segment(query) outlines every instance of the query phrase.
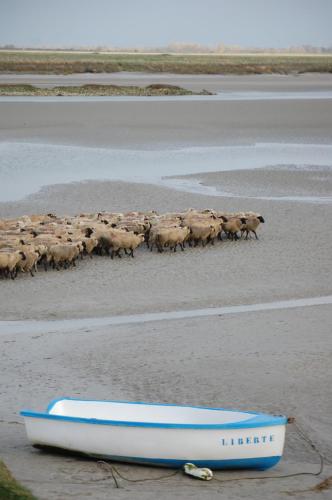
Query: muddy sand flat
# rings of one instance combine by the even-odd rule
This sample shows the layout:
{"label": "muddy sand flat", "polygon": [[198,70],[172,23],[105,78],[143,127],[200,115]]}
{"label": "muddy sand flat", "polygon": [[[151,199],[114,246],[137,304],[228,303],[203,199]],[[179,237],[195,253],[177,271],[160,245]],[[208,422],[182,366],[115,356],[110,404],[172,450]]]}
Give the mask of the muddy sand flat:
{"label": "muddy sand flat", "polygon": [[[332,445],[329,429],[331,326],[332,312],[330,304],[284,310],[255,312],[207,318],[191,318],[120,326],[88,327],[62,332],[48,324],[43,333],[9,334],[1,333],[2,388],[4,405],[1,439],[2,455],[18,478],[40,498],[61,498],[65,495],[78,495],[82,498],[106,498],[111,489],[116,498],[125,498],[138,492],[144,498],[170,498],[176,494],[181,498],[240,498],[244,490],[248,498],[279,498],[283,491],[308,490],[318,481],[310,476],[277,480],[200,484],[180,475],[171,479],[142,483],[121,482],[122,489],[116,490],[112,480],[93,482],[106,476],[96,462],[35,451],[27,443],[22,423],[17,413],[21,407],[44,408],[50,398],[63,395],[93,398],[136,400],[224,406],[293,415],[330,461]],[[50,187],[23,201],[1,205],[2,214],[39,212],[41,208],[70,213],[78,212],[83,203],[86,210],[97,210],[99,205],[116,210],[154,208],[160,210],[183,209],[189,206],[239,210],[249,208],[263,213],[267,223],[260,230],[260,240],[217,243],[213,246],[160,255],[141,249],[135,258],[112,261],[107,256],[79,262],[77,269],[64,272],[39,272],[34,279],[27,276],[0,284],[6,293],[0,312],[2,319],[40,319],[47,320],[155,312],[267,302],[296,298],[332,295],[330,274],[331,206],[322,204],[232,199],[183,193],[164,188],[140,184],[91,182]],[[318,470],[319,458],[293,430],[289,429],[284,460],[271,474]],[[119,465],[120,471],[129,477],[157,477],[167,472],[150,468]],[[240,477],[241,473],[217,473],[220,478]],[[265,173],[266,187],[273,185],[273,171],[270,177]],[[233,182],[241,186],[241,175],[235,171]],[[221,184],[223,173],[214,174],[214,182]],[[332,472],[327,462],[323,478]],[[302,498],[312,498],[312,491],[306,491]],[[243,182],[249,174],[244,171]]]}
{"label": "muddy sand flat", "polygon": [[[190,207],[256,211],[262,213],[267,222],[259,228],[259,240],[219,242],[212,246],[187,249],[183,252],[158,254],[141,248],[135,257],[112,261],[105,256],[79,262],[76,269],[36,273],[36,277],[21,276],[15,281],[0,281],[0,320],[42,320],[48,323],[43,332],[10,333],[0,321],[1,402],[0,439],[1,455],[19,481],[30,488],[38,498],[52,500],[74,497],[99,499],[156,498],[244,498],[273,499],[288,498],[287,493],[309,500],[318,494],[311,489],[321,480],[310,476],[268,480],[203,483],[181,475],[151,482],[133,483],[120,480],[120,490],[95,461],[37,451],[28,444],[19,411],[22,407],[43,410],[50,399],[67,395],[72,397],[153,401],[258,410],[296,416],[299,425],[313,441],[325,458],[324,479],[332,474],[331,393],[331,335],[332,309],[330,304],[200,317],[167,320],[118,326],[82,327],[61,331],[52,320],[185,310],[253,304],[332,295],[331,264],[332,204],[321,199],[331,196],[331,162],[304,168],[290,164],[251,171],[248,164],[243,171],[202,173],[176,180],[196,181],[217,192],[213,195],[182,191],[145,183],[88,181],[47,186],[23,199],[0,203],[0,218],[40,212],[75,213],[104,210],[122,211],[155,209],[161,211],[182,210]],[[330,102],[309,100],[299,102],[181,103],[122,103],[63,105],[28,103],[0,105],[0,137],[4,142],[22,140],[63,144],[134,148],[182,147],[190,143],[204,146],[226,144],[230,138],[240,144],[264,140],[332,145]],[[289,426],[284,458],[276,468],[267,473],[229,472],[216,474],[222,479],[319,470],[319,456]],[[168,472],[154,468],[119,465],[119,470],[130,478],[155,478]],[[267,199],[281,196],[316,198],[312,200]],[[235,194],[234,198],[219,196],[222,191]]]}

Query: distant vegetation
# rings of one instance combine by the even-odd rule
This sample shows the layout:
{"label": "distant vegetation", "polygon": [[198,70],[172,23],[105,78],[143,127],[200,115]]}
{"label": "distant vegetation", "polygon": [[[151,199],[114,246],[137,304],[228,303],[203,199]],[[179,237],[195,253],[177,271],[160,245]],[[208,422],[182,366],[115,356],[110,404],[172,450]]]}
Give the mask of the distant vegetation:
{"label": "distant vegetation", "polygon": [[315,72],[332,73],[332,55],[322,54],[311,55],[305,54],[227,54],[162,54],[122,53],[57,51],[15,51],[1,50],[0,55],[0,72],[52,74],[95,73],[109,73],[125,71],[138,72],[162,72],[182,74],[269,74],[276,73],[281,74]]}
{"label": "distant vegetation", "polygon": [[88,84],[80,86],[58,86],[50,88],[41,88],[26,84],[0,84],[0,95],[7,96],[75,96],[79,95],[92,96],[149,96],[204,95],[210,95],[211,93],[205,90],[198,93],[174,85],[164,84],[152,84],[146,87],[130,86]]}
{"label": "distant vegetation", "polygon": [[13,477],[3,462],[0,459],[0,500],[36,500],[36,498],[27,490],[18,483]]}
{"label": "distant vegetation", "polygon": [[303,45],[276,48],[274,47],[246,47],[238,45],[228,45],[221,42],[215,45],[206,45],[193,42],[172,42],[165,46],[154,47],[148,46],[118,47],[114,46],[100,45],[81,46],[77,45],[71,47],[67,45],[65,46],[31,46],[18,46],[14,44],[7,44],[0,46],[0,50],[6,50],[17,51],[21,50],[40,51],[72,51],[122,53],[161,54],[167,53],[186,54],[280,54],[310,54],[332,54],[332,46],[315,46],[307,44]]}

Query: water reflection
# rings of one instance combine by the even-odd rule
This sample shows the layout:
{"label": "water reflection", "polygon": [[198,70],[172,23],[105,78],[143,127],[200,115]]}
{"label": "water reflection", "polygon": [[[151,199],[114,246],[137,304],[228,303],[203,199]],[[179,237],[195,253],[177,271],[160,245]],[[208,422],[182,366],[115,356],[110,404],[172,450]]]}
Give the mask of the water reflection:
{"label": "water reflection", "polygon": [[113,149],[47,144],[3,142],[0,146],[0,201],[10,201],[20,199],[39,190],[43,186],[60,183],[76,182],[86,180],[117,180],[162,185],[195,193],[199,189],[205,189],[204,194],[224,194],[210,188],[200,187],[195,180],[178,181],[164,177],[200,173],[259,168],[277,165],[292,165],[299,166],[310,165],[321,166],[332,165],[332,145],[306,144],[262,143],[240,146],[196,147],[177,149],[149,150]]}

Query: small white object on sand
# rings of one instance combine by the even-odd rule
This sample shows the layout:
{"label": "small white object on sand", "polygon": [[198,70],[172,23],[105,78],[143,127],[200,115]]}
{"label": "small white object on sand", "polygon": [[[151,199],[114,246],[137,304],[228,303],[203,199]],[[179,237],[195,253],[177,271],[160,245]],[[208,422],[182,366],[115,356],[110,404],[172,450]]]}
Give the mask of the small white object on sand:
{"label": "small white object on sand", "polygon": [[207,481],[212,479],[213,475],[212,471],[208,468],[199,468],[192,463],[186,463],[184,466],[184,472],[189,475],[190,475],[199,479],[205,480]]}

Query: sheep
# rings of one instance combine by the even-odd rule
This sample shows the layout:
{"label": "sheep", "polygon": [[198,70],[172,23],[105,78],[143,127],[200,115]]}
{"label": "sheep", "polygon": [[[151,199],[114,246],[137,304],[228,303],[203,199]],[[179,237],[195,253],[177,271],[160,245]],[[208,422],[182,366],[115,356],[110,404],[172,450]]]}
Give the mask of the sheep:
{"label": "sheep", "polygon": [[40,253],[32,247],[30,248],[25,248],[24,251],[25,259],[18,262],[17,267],[21,272],[29,272],[32,277],[34,276],[33,271],[37,272],[37,264],[40,258]]}
{"label": "sheep", "polygon": [[121,249],[124,249],[127,255],[127,250],[130,250],[129,255],[134,258],[134,251],[145,239],[144,235],[140,234],[136,234],[132,232],[123,232],[122,234],[120,233],[115,234],[112,239],[112,249],[111,258],[113,259],[116,254],[121,259]]}
{"label": "sheep", "polygon": [[236,240],[240,239],[239,238],[237,234],[242,229],[244,224],[246,223],[247,219],[243,217],[238,218],[236,217],[227,219],[226,217],[222,217],[224,221],[222,225],[223,230],[226,234],[228,239]]}
{"label": "sheep", "polygon": [[214,226],[210,224],[199,222],[196,223],[188,224],[190,231],[189,244],[191,245],[193,241],[195,246],[199,245],[198,244],[201,240],[203,248],[205,246],[211,237],[215,237],[216,233],[216,230]]}
{"label": "sheep", "polygon": [[145,240],[146,240],[147,249],[148,247],[152,253],[154,245],[156,242],[158,235],[159,231],[163,229],[164,228],[160,225],[156,224],[157,225],[151,225],[151,226],[147,232]]}
{"label": "sheep", "polygon": [[60,266],[67,267],[71,265],[76,266],[75,262],[80,252],[79,246],[75,244],[60,244],[56,245],[52,245],[49,249],[48,256],[48,263],[53,263],[53,268],[60,269]]}
{"label": "sheep", "polygon": [[[106,230],[101,231],[99,230],[95,233],[91,233],[90,234],[90,238],[92,234],[94,234],[98,242],[98,250],[101,256],[104,251],[109,255],[111,250],[113,246],[113,239],[120,235],[120,236],[128,232],[124,229],[111,228]],[[86,235],[88,238],[88,231]]]}
{"label": "sheep", "polygon": [[45,272],[47,269],[47,259],[48,245],[41,242],[39,242],[38,245],[34,245],[35,250],[39,255],[38,263],[44,265]]}
{"label": "sheep", "polygon": [[98,241],[96,238],[92,237],[83,237],[82,240],[82,244],[84,248],[85,253],[92,259],[93,257],[92,252],[93,254],[93,250],[97,247],[98,243]]}
{"label": "sheep", "polygon": [[254,233],[255,236],[258,241],[258,237],[256,231],[256,230],[260,224],[265,222],[264,218],[260,215],[256,216],[250,216],[246,218],[246,221],[241,229],[241,238],[245,232],[246,234],[245,240],[246,239],[247,240],[250,233],[250,232]]}
{"label": "sheep", "polygon": [[26,259],[25,253],[21,251],[17,250],[17,251],[11,249],[7,249],[0,252],[0,271],[2,275],[6,278],[10,276],[14,281],[17,275],[17,266],[19,262]]}
{"label": "sheep", "polygon": [[164,246],[169,246],[170,250],[176,251],[177,245],[180,245],[181,250],[184,251],[184,244],[190,233],[189,227],[175,227],[173,228],[166,228],[158,232],[156,236],[156,241],[158,246],[158,250],[163,251]]}
{"label": "sheep", "polygon": [[209,239],[210,242],[213,246],[215,238],[218,237],[220,241],[221,240],[222,224],[223,223],[219,220],[215,220],[214,218],[211,220],[209,220],[209,224],[213,227],[213,231],[212,229],[211,232]]}
{"label": "sheep", "polygon": [[74,217],[58,217],[52,214],[24,216],[17,219],[0,219],[0,251],[1,255],[0,276],[15,278],[18,271],[34,273],[37,269],[37,264],[44,265],[45,271],[50,263],[57,269],[75,266],[77,258],[86,254],[92,258],[92,253],[109,254],[113,259],[115,255],[120,256],[123,249],[125,254],[134,257],[134,250],[145,240],[148,247],[152,251],[155,244],[161,253],[166,247],[176,252],[178,245],[184,251],[186,241],[197,246],[200,241],[204,247],[208,243],[214,244],[216,236],[221,240],[224,231],[228,239],[239,239],[238,232],[248,240],[252,232],[258,240],[256,231],[259,224],[264,222],[263,216],[254,212],[223,212],[210,209],[200,210],[190,209],[184,212],[172,212],[160,214],[154,211],[142,212],[136,211],[124,213],[102,212],[93,214],[83,213]]}
{"label": "sheep", "polygon": [[[221,234],[222,227],[221,222],[214,211],[210,209],[208,209],[201,212],[196,212],[192,210],[189,213],[187,212],[182,219],[183,221],[183,225],[187,225],[189,227],[197,225],[202,225],[209,226],[211,231],[206,240],[206,242],[204,237],[201,244],[206,244],[207,242],[211,242],[211,244],[214,244],[214,239]],[[199,241],[195,241],[196,246]]]}
{"label": "sheep", "polygon": [[146,235],[146,239],[147,247],[150,248],[151,253],[152,251],[155,243],[156,244],[158,248],[158,242],[159,234],[165,231],[179,227],[180,221],[173,222],[175,221],[167,222],[163,221],[162,223],[159,223],[151,226]]}
{"label": "sheep", "polygon": [[3,248],[8,248],[6,247],[11,246],[15,247],[19,245],[20,241],[20,239],[16,236],[10,235],[6,235],[6,237],[4,238],[0,238],[0,250]]}
{"label": "sheep", "polygon": [[81,258],[81,260],[83,260],[84,250],[85,252],[85,247],[81,239],[74,239],[70,237],[68,237],[63,241],[67,241],[77,246],[77,247],[79,251],[79,255]]}
{"label": "sheep", "polygon": [[145,235],[151,224],[140,220],[132,219],[134,220],[126,219],[128,220],[124,220],[117,224],[117,228],[122,229],[140,234],[144,234]]}

